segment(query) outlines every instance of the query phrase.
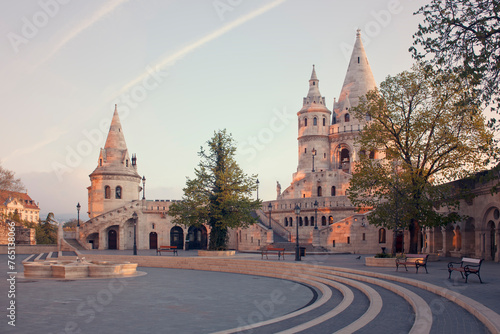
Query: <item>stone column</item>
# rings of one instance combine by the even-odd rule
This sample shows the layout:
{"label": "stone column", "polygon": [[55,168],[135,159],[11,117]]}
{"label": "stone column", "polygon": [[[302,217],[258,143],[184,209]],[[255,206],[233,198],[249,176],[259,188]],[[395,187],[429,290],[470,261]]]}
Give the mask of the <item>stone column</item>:
{"label": "stone column", "polygon": [[319,229],[313,229],[313,245],[314,247],[318,247],[321,246],[320,241],[320,236]]}
{"label": "stone column", "polygon": [[98,249],[101,250],[102,250],[106,249],[107,245],[106,239],[107,237],[106,229],[103,229],[99,231],[99,245]]}

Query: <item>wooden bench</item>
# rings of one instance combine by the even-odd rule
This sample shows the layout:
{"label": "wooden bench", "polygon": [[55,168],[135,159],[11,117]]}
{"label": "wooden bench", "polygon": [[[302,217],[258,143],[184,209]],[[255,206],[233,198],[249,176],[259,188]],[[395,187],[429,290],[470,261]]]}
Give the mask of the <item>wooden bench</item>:
{"label": "wooden bench", "polygon": [[425,254],[406,254],[405,257],[396,259],[396,264],[397,270],[395,271],[398,271],[400,265],[404,266],[406,270],[407,271],[408,271],[407,267],[408,265],[417,267],[416,268],[416,273],[418,273],[419,266],[420,267],[424,267],[426,271],[426,273],[428,273],[426,265],[427,265],[428,256],[430,256],[428,254],[424,255]]}
{"label": "wooden bench", "polygon": [[[459,271],[463,279],[464,277],[467,284],[469,274],[475,274],[479,277],[480,283],[483,283],[480,276],[480,269],[483,259],[476,259],[463,257],[461,262],[448,262],[449,280],[451,277],[451,273],[454,271]],[[453,265],[460,265],[459,267]]]}
{"label": "wooden bench", "polygon": [[177,246],[161,246],[156,250],[157,254],[157,255],[161,255],[162,252],[173,252],[174,255],[178,255]]}
{"label": "wooden bench", "polygon": [[285,249],[286,248],[280,248],[268,247],[264,249],[262,249],[262,257],[261,257],[263,260],[263,256],[266,255],[266,259],[268,259],[268,253],[271,252],[276,252],[278,256],[278,261],[282,257],[284,261]]}

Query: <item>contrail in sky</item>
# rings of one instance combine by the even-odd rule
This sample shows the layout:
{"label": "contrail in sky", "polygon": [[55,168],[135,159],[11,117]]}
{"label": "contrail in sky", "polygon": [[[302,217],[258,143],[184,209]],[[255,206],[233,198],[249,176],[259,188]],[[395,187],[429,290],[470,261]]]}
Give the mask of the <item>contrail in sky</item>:
{"label": "contrail in sky", "polygon": [[[241,25],[263,14],[285,2],[287,0],[276,0],[249,13],[231,22],[186,46],[184,47],[160,61],[153,67],[158,68],[162,68],[168,65],[172,65],[176,61],[200,47],[213,40],[227,33]],[[115,97],[127,91],[134,86],[150,75],[150,72],[146,71],[123,86],[115,96]]]}
{"label": "contrail in sky", "polygon": [[129,0],[112,0],[104,5],[96,12],[92,16],[85,20],[81,22],[67,33],[62,39],[42,61],[37,65],[40,65],[48,60],[55,54],[65,45],[85,30],[92,26],[95,23],[113,11],[119,6],[128,1]]}

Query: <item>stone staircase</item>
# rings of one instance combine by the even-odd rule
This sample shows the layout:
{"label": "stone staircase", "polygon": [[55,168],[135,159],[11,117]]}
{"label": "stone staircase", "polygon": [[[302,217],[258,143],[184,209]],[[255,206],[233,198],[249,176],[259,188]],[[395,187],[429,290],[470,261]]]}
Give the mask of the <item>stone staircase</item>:
{"label": "stone staircase", "polygon": [[75,239],[64,239],[70,246],[77,250],[85,250],[85,248]]}
{"label": "stone staircase", "polygon": [[[273,247],[280,248],[284,248],[286,253],[287,252],[294,252],[297,245],[293,242],[276,242],[276,238],[275,241],[272,245]],[[309,243],[305,244],[306,243],[301,243],[300,242],[299,247],[305,247],[306,251],[306,256],[308,252],[309,253],[322,253],[327,252],[329,251],[325,248],[320,246],[321,247],[316,247]]]}

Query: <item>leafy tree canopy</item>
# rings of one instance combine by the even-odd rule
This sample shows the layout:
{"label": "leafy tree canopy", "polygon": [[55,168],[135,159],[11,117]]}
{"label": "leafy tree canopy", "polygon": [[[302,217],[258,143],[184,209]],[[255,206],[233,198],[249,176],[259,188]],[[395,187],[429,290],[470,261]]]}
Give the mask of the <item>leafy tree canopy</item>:
{"label": "leafy tree canopy", "polygon": [[418,31],[413,35],[415,47],[409,48],[415,58],[420,59],[426,56],[434,64],[448,71],[453,70],[465,77],[471,77],[474,84],[481,88],[481,98],[486,104],[491,101],[499,102],[499,89],[498,82],[500,70],[500,2],[496,0],[434,0],[422,7],[414,14],[422,14],[424,18],[423,23],[419,25]]}
{"label": "leafy tree canopy", "polygon": [[[360,161],[355,167],[349,190],[349,198],[356,205],[374,208],[369,217],[371,223],[393,227],[399,226],[410,229],[411,251],[415,252],[417,244],[416,234],[420,225],[433,226],[445,224],[458,218],[454,211],[457,197],[443,183],[461,178],[488,167],[497,151],[492,132],[487,127],[479,105],[474,102],[476,93],[469,81],[449,72],[436,72],[431,66],[417,65],[410,71],[405,71],[393,77],[389,76],[380,84],[380,89],[369,92],[354,109],[355,117],[372,119],[361,132],[357,142],[362,152],[379,151],[378,156],[386,159],[370,159],[367,154],[360,154]],[[446,212],[435,210],[447,206]]]}
{"label": "leafy tree canopy", "polygon": [[173,216],[173,223],[188,226],[207,224],[211,227],[209,249],[214,250],[227,249],[228,229],[247,226],[256,222],[251,213],[260,207],[261,201],[251,199],[252,192],[256,190],[256,175],[247,176],[238,165],[234,158],[236,149],[232,137],[224,130],[215,132],[213,137],[207,142],[208,151],[201,147],[199,154],[201,161],[195,171],[195,179],[187,179],[182,200],[170,206],[169,215]]}

